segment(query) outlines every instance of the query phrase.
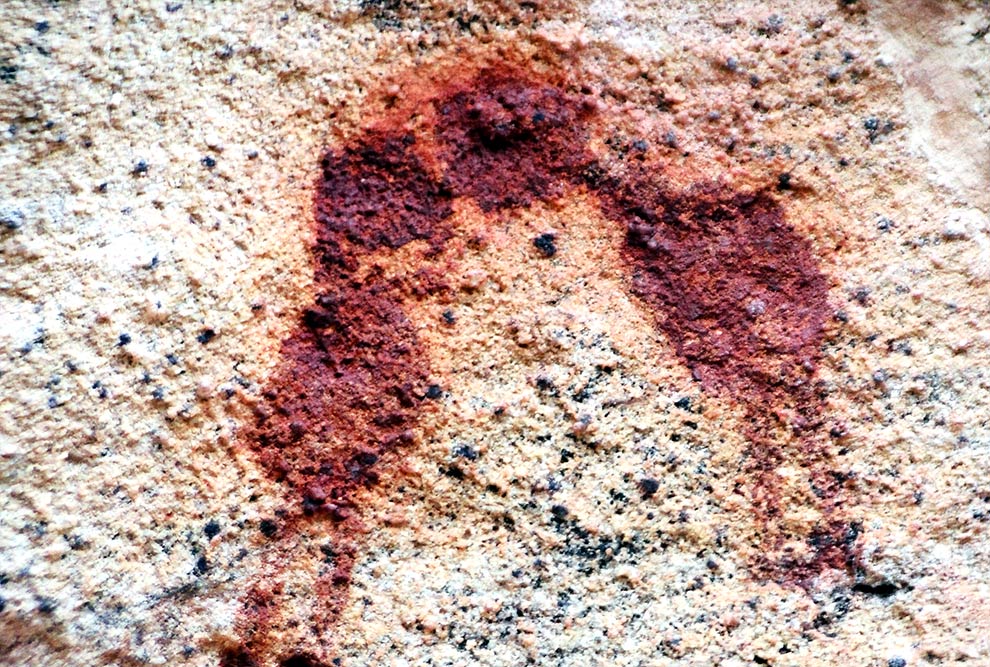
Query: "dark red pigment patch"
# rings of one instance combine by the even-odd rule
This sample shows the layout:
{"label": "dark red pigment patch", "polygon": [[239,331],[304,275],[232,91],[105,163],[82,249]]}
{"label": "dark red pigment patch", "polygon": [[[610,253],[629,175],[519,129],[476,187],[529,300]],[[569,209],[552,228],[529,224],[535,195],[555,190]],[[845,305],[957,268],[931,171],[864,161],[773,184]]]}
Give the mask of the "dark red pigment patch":
{"label": "dark red pigment patch", "polygon": [[[835,517],[840,482],[823,463],[828,461],[827,442],[821,439],[825,398],[815,381],[829,308],[827,280],[818,267],[810,245],[786,223],[781,205],[766,191],[740,193],[709,183],[700,183],[672,195],[656,182],[656,175],[645,170],[620,182],[611,181],[597,190],[606,217],[626,224],[625,258],[633,269],[631,291],[651,307],[657,324],[705,390],[730,397],[744,408],[748,444],[746,472],[752,476],[753,508],[763,536],[761,551],[778,549],[788,539],[806,537],[812,557],[762,558],[752,566],[760,577],[805,584],[826,569],[846,569],[852,565],[858,529]],[[827,522],[815,528],[811,536],[792,536],[779,525],[783,509],[777,468],[785,463],[809,470],[814,491]]]}
{"label": "dark red pigment patch", "polygon": [[[748,471],[758,492],[753,506],[769,552],[790,539],[806,539],[812,556],[752,563],[759,577],[802,583],[828,568],[847,568],[854,556],[849,526],[834,514],[837,485],[823,467],[824,448],[820,443],[823,403],[814,386],[827,312],[827,285],[809,245],[787,224],[779,202],[766,191],[742,193],[708,181],[682,191],[667,187],[663,166],[641,166],[622,179],[611,177],[587,147],[593,123],[601,122],[588,100],[536,76],[504,67],[483,69],[468,83],[450,85],[425,99],[436,121],[426,140],[382,122],[350,143],[322,155],[314,200],[316,298],[302,314],[296,332],[283,342],[280,363],[246,439],[266,471],[285,486],[289,504],[277,537],[285,564],[291,562],[296,532],[317,523],[332,540],[322,547],[325,566],[312,599],[311,632],[323,635],[343,608],[361,531],[359,492],[377,487],[383,470],[401,460],[412,444],[431,384],[429,361],[404,310],[405,303],[448,291],[433,261],[453,234],[452,202],[470,197],[486,213],[557,199],[580,188],[595,195],[605,218],[628,230],[623,254],[631,274],[630,291],[654,313],[656,324],[705,390],[740,403],[747,417]],[[787,535],[776,524],[781,511],[773,470],[784,462],[809,469],[826,523],[804,537]],[[251,594],[245,605],[242,646],[224,656],[225,666],[252,664],[256,656],[270,656],[282,590],[274,583]],[[368,256],[395,251],[415,240],[426,244],[407,278],[391,278],[367,263]]]}

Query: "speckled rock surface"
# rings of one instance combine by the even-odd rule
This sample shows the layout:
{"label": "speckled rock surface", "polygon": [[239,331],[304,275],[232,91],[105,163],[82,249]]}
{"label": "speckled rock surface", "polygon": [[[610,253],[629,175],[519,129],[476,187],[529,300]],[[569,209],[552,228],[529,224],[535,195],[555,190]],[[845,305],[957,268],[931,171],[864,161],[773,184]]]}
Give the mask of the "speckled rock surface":
{"label": "speckled rock surface", "polygon": [[990,10],[986,2],[644,2],[432,4],[158,0],[121,3],[3,2],[0,17],[0,665],[284,665],[990,665],[990,168]]}

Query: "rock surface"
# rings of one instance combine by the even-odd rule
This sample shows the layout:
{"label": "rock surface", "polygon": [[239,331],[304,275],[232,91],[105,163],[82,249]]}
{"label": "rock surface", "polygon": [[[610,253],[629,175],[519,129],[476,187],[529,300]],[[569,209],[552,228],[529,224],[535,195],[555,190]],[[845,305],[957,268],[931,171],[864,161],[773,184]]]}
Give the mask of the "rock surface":
{"label": "rock surface", "polygon": [[0,9],[0,596],[0,665],[24,665],[876,665],[990,664],[990,538],[990,22],[986,2],[748,2],[445,4],[154,0],[108,9],[96,3],[6,3]]}

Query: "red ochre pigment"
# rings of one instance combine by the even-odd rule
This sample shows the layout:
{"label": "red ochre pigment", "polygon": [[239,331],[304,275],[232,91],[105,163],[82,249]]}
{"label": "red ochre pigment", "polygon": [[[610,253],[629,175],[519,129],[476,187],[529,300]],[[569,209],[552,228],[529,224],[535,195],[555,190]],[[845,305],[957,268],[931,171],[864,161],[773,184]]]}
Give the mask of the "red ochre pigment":
{"label": "red ochre pigment", "polygon": [[[809,550],[799,558],[751,562],[756,577],[801,585],[828,569],[849,569],[855,558],[856,527],[842,521],[838,509],[839,481],[829,474],[823,431],[823,404],[815,379],[829,309],[826,283],[809,244],[787,224],[780,202],[767,191],[737,192],[710,179],[681,190],[670,186],[662,166],[639,161],[621,178],[610,175],[587,147],[600,113],[587,98],[534,73],[501,66],[482,68],[471,79],[429,92],[420,103],[431,125],[415,133],[383,119],[348,144],[323,153],[314,201],[316,297],[300,317],[298,329],[282,344],[281,361],[245,438],[265,470],[285,487],[289,506],[267,532],[289,550],[297,532],[317,521],[332,540],[323,549],[326,566],[312,595],[311,631],[322,635],[336,620],[345,602],[362,526],[357,497],[378,483],[382,467],[400,461],[410,450],[431,379],[429,360],[406,314],[405,304],[449,289],[431,262],[454,233],[453,201],[469,197],[485,214],[551,200],[582,190],[593,195],[606,220],[627,230],[622,256],[627,265],[630,293],[652,312],[654,322],[705,391],[739,404],[746,419],[748,493],[763,542],[759,551],[773,553],[787,540],[805,540]],[[272,631],[283,593],[278,582],[254,589],[245,603],[242,646],[224,655],[224,665],[251,665],[261,656],[272,657]],[[811,535],[786,535],[778,525],[782,507],[775,470],[784,463],[808,470],[823,521]],[[415,240],[429,248],[407,277],[392,278],[361,264],[368,255],[394,252]],[[296,653],[281,664],[318,665],[317,659]]]}

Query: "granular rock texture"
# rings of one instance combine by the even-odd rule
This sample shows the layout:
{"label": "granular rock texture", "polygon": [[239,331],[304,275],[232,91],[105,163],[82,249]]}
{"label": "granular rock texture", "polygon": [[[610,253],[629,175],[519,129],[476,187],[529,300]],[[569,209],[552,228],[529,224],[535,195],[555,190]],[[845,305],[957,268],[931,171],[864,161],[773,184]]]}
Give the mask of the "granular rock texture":
{"label": "granular rock texture", "polygon": [[791,2],[768,9],[756,3],[446,5],[150,2],[119,8],[11,3],[0,10],[4,174],[0,176],[0,345],[0,664],[378,665],[981,664],[990,661],[984,587],[990,571],[986,488],[990,167],[990,46],[986,3]]}
{"label": "granular rock texture", "polygon": [[[664,164],[649,164],[621,177],[608,176],[586,148],[594,103],[532,79],[518,71],[486,68],[457,88],[424,102],[434,111],[433,147],[419,148],[415,134],[377,127],[343,150],[328,152],[321,160],[314,209],[316,298],[300,317],[301,331],[283,342],[283,369],[274,375],[248,440],[274,478],[286,484],[301,516],[291,520],[329,524],[330,542],[322,548],[330,565],[314,589],[319,633],[330,631],[344,603],[356,552],[351,543],[359,525],[356,489],[378,486],[382,459],[408,457],[423,404],[442,395],[440,385],[430,384],[428,356],[405,313],[403,301],[447,294],[451,286],[442,279],[443,251],[455,232],[452,202],[470,197],[485,214],[561,198],[580,187],[598,200],[604,224],[618,224],[627,236],[620,256],[630,275],[628,292],[640,298],[703,388],[728,392],[746,409],[746,455],[755,461],[747,470],[759,499],[750,507],[760,522],[763,557],[752,565],[756,576],[806,584],[824,568],[853,569],[853,547],[859,528],[831,518],[808,535],[790,535],[775,524],[783,509],[776,490],[776,469],[785,462],[810,469],[817,497],[832,501],[836,474],[804,434],[821,426],[821,401],[812,385],[828,313],[827,286],[808,245],[786,225],[778,203],[766,193],[730,193],[724,186],[700,183],[678,194],[667,191]],[[387,275],[378,267],[362,267],[365,256],[398,249],[421,240],[425,251],[401,267],[412,280]],[[235,655],[252,655],[268,640],[268,611],[278,594],[254,592],[248,604],[253,617],[259,593],[267,609],[260,628],[251,618],[248,645]],[[786,555],[777,563],[771,554],[789,538],[809,540],[810,557]],[[776,441],[772,435],[784,410],[794,414],[781,425],[801,435]],[[431,151],[440,172],[431,176],[418,152]],[[291,546],[282,557],[283,567],[293,567]]]}

